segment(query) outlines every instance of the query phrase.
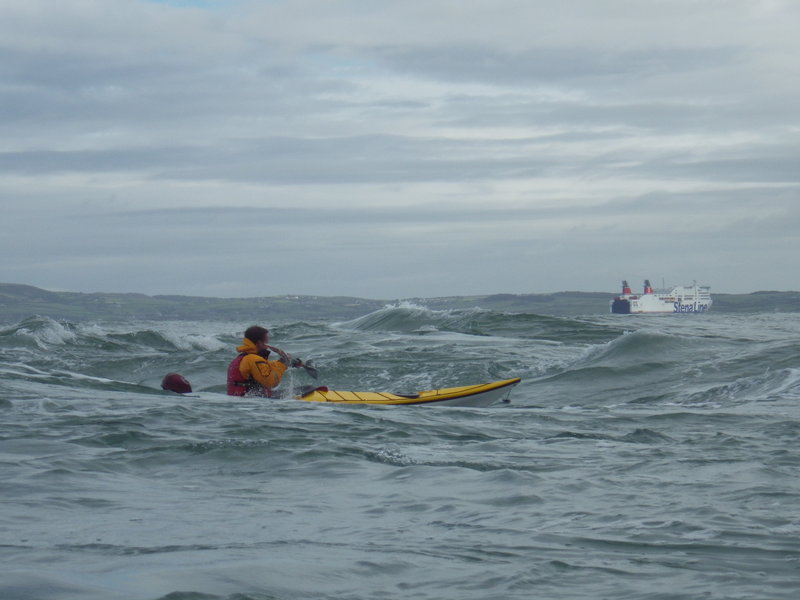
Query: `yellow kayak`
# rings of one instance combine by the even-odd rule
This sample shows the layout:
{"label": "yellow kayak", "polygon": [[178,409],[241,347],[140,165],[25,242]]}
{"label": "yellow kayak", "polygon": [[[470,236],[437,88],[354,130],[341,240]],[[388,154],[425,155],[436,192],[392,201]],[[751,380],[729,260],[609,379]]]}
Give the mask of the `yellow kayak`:
{"label": "yellow kayak", "polygon": [[381,392],[359,392],[330,390],[325,387],[319,387],[297,397],[298,400],[309,402],[320,402],[359,405],[425,405],[475,407],[485,407],[502,400],[507,401],[512,388],[520,382],[521,378],[514,378],[505,380],[481,384],[422,391],[412,394],[397,394]]}

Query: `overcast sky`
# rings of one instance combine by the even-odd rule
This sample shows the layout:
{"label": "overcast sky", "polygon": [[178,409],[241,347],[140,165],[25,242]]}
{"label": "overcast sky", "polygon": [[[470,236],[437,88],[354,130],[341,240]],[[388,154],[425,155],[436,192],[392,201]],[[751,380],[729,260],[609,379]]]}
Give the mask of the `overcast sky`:
{"label": "overcast sky", "polygon": [[0,0],[0,282],[31,284],[45,289],[243,297],[291,294],[344,295],[381,299],[572,290],[617,292],[623,278],[636,290],[647,277],[657,286],[697,281],[725,293],[800,289],[800,3],[792,0],[243,0],[168,1],[134,0]]}

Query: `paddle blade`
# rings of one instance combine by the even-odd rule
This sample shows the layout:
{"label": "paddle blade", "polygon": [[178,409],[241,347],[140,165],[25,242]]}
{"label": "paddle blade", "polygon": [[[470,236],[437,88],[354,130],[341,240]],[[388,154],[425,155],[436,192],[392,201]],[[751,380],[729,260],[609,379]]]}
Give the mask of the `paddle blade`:
{"label": "paddle blade", "polygon": [[313,365],[311,361],[307,361],[302,364],[308,375],[315,379],[319,378],[318,377],[318,371]]}

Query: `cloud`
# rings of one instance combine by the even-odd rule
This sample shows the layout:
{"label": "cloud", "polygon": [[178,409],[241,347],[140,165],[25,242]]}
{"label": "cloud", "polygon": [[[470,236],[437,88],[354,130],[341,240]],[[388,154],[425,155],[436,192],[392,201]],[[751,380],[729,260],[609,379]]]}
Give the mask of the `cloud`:
{"label": "cloud", "polygon": [[798,249],[798,113],[800,86],[796,73],[798,5],[790,2],[754,1],[641,3],[633,0],[550,2],[517,1],[364,3],[355,1],[229,2],[76,1],[10,0],[0,23],[0,200],[4,208],[1,280],[68,289],[256,296],[262,288],[251,272],[265,272],[278,293],[349,294],[389,297],[612,288],[632,270],[657,278],[699,279],[724,292],[800,286],[791,257]]}

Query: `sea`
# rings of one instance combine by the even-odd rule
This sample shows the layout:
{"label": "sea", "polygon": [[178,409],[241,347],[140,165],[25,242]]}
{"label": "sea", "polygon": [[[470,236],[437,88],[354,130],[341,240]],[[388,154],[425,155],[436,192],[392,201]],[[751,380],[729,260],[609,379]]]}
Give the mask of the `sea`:
{"label": "sea", "polygon": [[[396,303],[353,320],[272,320],[254,311],[253,322],[161,321],[70,322],[36,315],[0,327],[0,594],[1,600],[277,600],[742,599],[765,600],[800,598],[800,313],[551,316],[481,310],[434,310],[420,304]],[[507,402],[484,408],[331,405],[296,401],[291,395],[307,384],[342,390],[409,392],[522,377]],[[235,398],[224,395],[225,371],[246,326],[268,326],[273,344],[317,366],[318,380],[300,368],[288,372],[282,384],[286,398]],[[169,371],[185,375],[195,390],[186,396],[160,390],[160,380]]]}

